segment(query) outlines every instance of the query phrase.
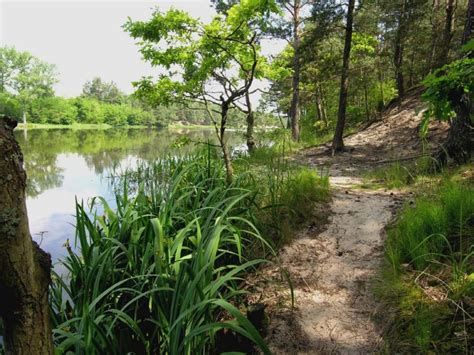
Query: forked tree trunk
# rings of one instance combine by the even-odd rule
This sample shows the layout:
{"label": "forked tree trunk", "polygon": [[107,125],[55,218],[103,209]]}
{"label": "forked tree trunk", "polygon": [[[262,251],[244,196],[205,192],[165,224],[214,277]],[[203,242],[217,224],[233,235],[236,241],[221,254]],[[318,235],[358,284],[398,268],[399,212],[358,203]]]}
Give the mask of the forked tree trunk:
{"label": "forked tree trunk", "polygon": [[13,129],[16,125],[15,121],[7,118],[0,120],[0,264],[0,315],[4,324],[4,343],[7,354],[53,354],[53,349],[50,310],[48,303],[48,289],[50,282],[51,256],[41,250],[36,243],[32,241],[29,230],[25,198],[26,175],[23,169],[23,157],[18,144],[13,137]]}
{"label": "forked tree trunk", "polygon": [[300,44],[299,30],[300,18],[300,0],[294,0],[293,27],[293,41],[294,53],[292,67],[293,65],[292,90],[292,98],[290,110],[290,116],[292,133],[292,137],[294,141],[299,141],[300,137],[300,111],[299,107],[300,93],[299,89],[300,79],[300,62],[299,58]]}
{"label": "forked tree trunk", "polygon": [[343,135],[346,117],[346,111],[349,82],[349,75],[350,55],[352,38],[353,24],[353,15],[355,3],[355,0],[349,0],[346,25],[344,50],[343,55],[343,63],[341,77],[341,82],[337,124],[332,144],[332,148],[333,154],[344,150]]}

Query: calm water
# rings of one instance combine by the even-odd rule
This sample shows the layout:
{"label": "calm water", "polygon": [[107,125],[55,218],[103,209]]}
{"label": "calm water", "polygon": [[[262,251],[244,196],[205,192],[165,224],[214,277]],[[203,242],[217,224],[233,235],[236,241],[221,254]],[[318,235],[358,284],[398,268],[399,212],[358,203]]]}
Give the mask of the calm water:
{"label": "calm water", "polygon": [[[74,228],[75,198],[85,201],[93,196],[103,196],[107,199],[112,200],[111,190],[108,183],[108,177],[114,167],[132,167],[139,161],[150,161],[172,152],[170,145],[180,137],[186,136],[195,141],[215,141],[215,133],[211,130],[154,130],[150,129],[66,130],[42,130],[16,131],[15,134],[23,151],[25,168],[28,177],[27,204],[30,227],[33,239],[40,243],[41,247],[51,254],[54,262],[65,254],[64,244],[67,239],[74,240]],[[230,146],[236,146],[242,142],[241,134],[230,134]],[[179,152],[186,153],[196,149],[194,143],[180,148]]]}

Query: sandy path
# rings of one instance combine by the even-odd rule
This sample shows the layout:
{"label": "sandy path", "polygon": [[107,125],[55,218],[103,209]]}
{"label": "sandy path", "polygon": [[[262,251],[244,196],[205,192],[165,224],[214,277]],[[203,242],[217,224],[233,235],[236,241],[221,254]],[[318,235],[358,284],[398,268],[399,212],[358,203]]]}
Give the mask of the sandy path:
{"label": "sandy path", "polygon": [[371,291],[371,283],[381,262],[383,253],[383,228],[391,218],[394,205],[398,204],[398,198],[389,192],[354,190],[349,187],[358,181],[347,177],[336,177],[331,179],[333,194],[331,217],[325,231],[319,234],[308,230],[302,233],[289,245],[284,248],[279,255],[282,265],[289,273],[294,283],[296,304],[296,311],[271,315],[268,340],[273,352],[277,354],[324,354],[333,353],[352,354],[357,353],[366,354],[376,351],[381,343],[380,335],[372,318],[377,306]]}
{"label": "sandy path", "polygon": [[403,195],[380,190],[375,191],[356,189],[352,186],[360,182],[357,178],[363,171],[386,167],[390,162],[398,159],[409,161],[436,149],[446,135],[447,125],[437,122],[430,123],[428,138],[429,144],[424,147],[419,138],[419,128],[423,106],[419,98],[419,88],[398,104],[391,105],[385,110],[383,119],[345,139],[346,152],[331,157],[329,144],[315,147],[300,152],[292,158],[300,164],[319,170],[329,169],[333,196],[329,221],[324,232],[319,233],[311,226],[301,231],[291,243],[280,250],[279,259],[282,268],[287,270],[292,280],[295,294],[295,310],[291,309],[288,285],[283,282],[278,267],[269,268],[261,273],[265,282],[257,283],[258,301],[267,304],[267,312],[270,317],[267,339],[272,351],[277,354],[364,354],[377,352],[382,344],[381,333],[373,319],[378,305],[373,296],[371,287],[383,259],[384,239],[384,228],[392,217],[393,213],[402,202]]}

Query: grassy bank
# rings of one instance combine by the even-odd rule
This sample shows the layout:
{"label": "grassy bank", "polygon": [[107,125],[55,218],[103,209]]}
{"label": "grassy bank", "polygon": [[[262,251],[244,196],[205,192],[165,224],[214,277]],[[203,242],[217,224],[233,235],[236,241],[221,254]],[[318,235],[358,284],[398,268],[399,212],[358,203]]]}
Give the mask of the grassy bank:
{"label": "grassy bank", "polygon": [[432,176],[429,184],[417,184],[416,197],[407,204],[393,225],[389,228],[386,246],[386,264],[380,281],[377,288],[377,293],[385,303],[385,315],[390,315],[383,320],[391,325],[386,335],[388,353],[468,353],[474,345],[474,185],[473,164],[459,168],[453,172],[447,172],[441,176]]}
{"label": "grassy bank", "polygon": [[[71,129],[76,130],[99,129],[121,128],[134,129],[138,129],[149,128],[149,126],[143,125],[134,125],[114,126],[107,124],[87,124],[83,123],[63,124],[41,124],[29,123],[25,126],[23,123],[19,123],[16,129],[18,130],[29,129]],[[167,126],[161,128],[176,129],[214,129],[214,127],[210,125],[189,125],[171,124]]]}
{"label": "grassy bank", "polygon": [[113,126],[106,124],[86,124],[76,123],[68,125],[60,124],[39,124],[29,123],[25,126],[23,123],[19,123],[15,130],[34,129],[73,129],[77,130],[96,129],[108,129]]}

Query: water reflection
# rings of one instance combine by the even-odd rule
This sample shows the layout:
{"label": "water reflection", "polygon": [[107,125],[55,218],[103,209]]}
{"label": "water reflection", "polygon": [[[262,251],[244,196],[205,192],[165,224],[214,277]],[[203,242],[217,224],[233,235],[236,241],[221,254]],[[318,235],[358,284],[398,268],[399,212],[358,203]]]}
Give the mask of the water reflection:
{"label": "water reflection", "polygon": [[[111,201],[111,193],[107,178],[111,170],[116,167],[124,168],[135,165],[137,161],[149,161],[170,154],[188,153],[197,148],[194,144],[186,145],[178,150],[171,148],[171,144],[181,136],[186,136],[195,142],[215,141],[214,131],[210,130],[181,130],[177,131],[138,129],[108,130],[30,130],[26,136],[22,131],[14,132],[22,148],[28,180],[27,193],[27,205],[31,232],[34,239],[40,243],[43,249],[51,253],[54,261],[65,254],[63,245],[66,239],[74,240],[74,227],[75,199],[84,200],[100,195]],[[232,134],[230,138],[230,145],[236,145],[242,142],[239,134]]]}

